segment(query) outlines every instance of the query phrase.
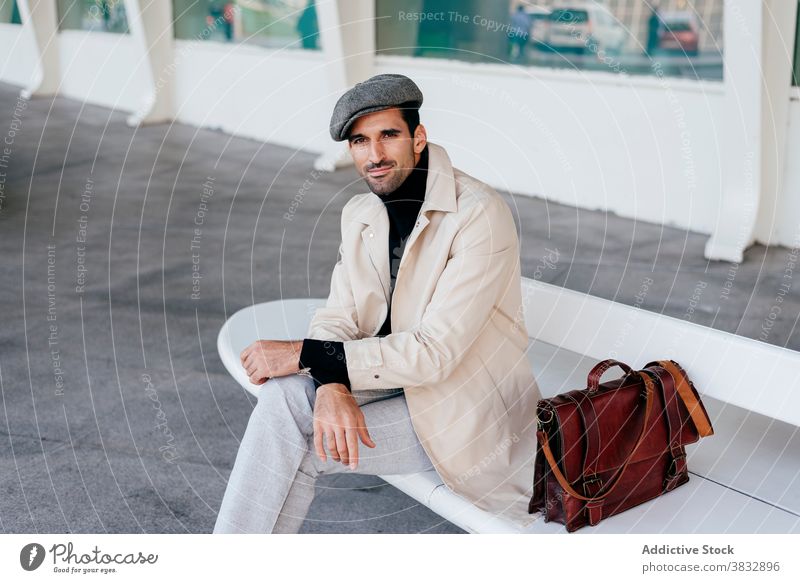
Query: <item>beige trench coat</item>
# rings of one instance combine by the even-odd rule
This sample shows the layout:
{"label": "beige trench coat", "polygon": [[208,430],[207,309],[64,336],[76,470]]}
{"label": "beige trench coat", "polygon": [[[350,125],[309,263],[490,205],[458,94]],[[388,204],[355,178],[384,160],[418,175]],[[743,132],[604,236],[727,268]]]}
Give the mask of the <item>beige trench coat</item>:
{"label": "beige trench coat", "polygon": [[541,396],[527,357],[528,336],[522,310],[519,247],[515,223],[506,201],[491,187],[453,167],[444,147],[429,142],[429,168],[424,201],[402,257],[392,298],[391,335],[375,337],[386,317],[390,279],[388,249],[389,222],[384,203],[372,191],[352,197],[340,215],[342,239],[326,305],[315,312],[307,338],[343,341],[352,391],[403,387],[416,434],[447,487],[481,508],[526,526],[535,518],[526,511],[532,488],[535,449],[535,407]]}

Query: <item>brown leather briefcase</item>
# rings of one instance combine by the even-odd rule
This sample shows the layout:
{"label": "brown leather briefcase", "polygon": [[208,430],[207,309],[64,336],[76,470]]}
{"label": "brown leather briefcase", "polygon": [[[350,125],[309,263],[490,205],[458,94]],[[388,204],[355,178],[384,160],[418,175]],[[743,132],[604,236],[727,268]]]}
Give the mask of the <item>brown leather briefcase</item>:
{"label": "brown leather briefcase", "polygon": [[[529,504],[529,514],[541,510],[546,522],[555,521],[565,525],[567,531],[572,532],[671,491],[689,480],[686,459],[685,446],[713,433],[711,422],[694,386],[678,363],[670,360],[652,361],[640,372],[619,361],[609,359],[600,362],[588,374],[587,389],[571,391],[539,402],[537,408],[538,423],[533,496]],[[622,378],[599,384],[602,373],[617,365],[626,373]]]}

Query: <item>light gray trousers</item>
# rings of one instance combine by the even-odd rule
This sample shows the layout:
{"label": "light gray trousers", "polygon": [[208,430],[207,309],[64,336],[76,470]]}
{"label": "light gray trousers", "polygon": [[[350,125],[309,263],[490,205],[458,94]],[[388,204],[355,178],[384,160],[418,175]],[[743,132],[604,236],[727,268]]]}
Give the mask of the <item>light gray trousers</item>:
{"label": "light gray trousers", "polygon": [[359,461],[355,471],[330,457],[330,452],[326,449],[327,460],[323,462],[316,454],[313,438],[313,410],[316,394],[312,378],[301,375],[289,375],[268,380],[259,390],[257,404],[252,412],[231,473],[213,533],[298,533],[314,497],[316,479],[319,475],[335,473],[382,474],[407,474],[433,469],[433,465],[415,434],[402,389],[352,391],[364,415],[367,428],[377,447],[371,448],[359,441]]}

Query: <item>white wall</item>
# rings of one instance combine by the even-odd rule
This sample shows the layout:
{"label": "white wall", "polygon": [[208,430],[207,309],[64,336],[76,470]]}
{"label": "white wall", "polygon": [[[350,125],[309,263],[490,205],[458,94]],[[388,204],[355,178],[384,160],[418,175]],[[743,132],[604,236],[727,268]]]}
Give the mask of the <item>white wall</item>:
{"label": "white wall", "polygon": [[327,109],[329,89],[324,69],[325,63],[321,53],[298,50],[273,50],[203,41],[176,41],[174,82],[175,114],[178,121],[194,125],[219,128],[227,132],[318,153],[330,143],[328,127],[330,113]]}
{"label": "white wall", "polygon": [[0,23],[0,68],[0,80],[22,87],[28,86],[36,76],[39,64],[38,60],[36,44],[30,30],[17,24]]}
{"label": "white wall", "polygon": [[134,110],[149,94],[148,88],[150,83],[146,68],[148,63],[141,57],[141,52],[130,35],[72,30],[67,30],[59,32],[61,78],[59,91],[63,95],[94,104],[127,111]]}
{"label": "white wall", "polygon": [[772,231],[773,237],[779,244],[789,247],[800,247],[800,91],[796,96],[790,101],[786,164],[784,170],[783,188],[778,196],[776,205],[778,210]]}
{"label": "white wall", "polygon": [[612,73],[578,73],[533,69],[521,70],[510,67],[430,61],[400,57],[380,57],[375,72],[399,72],[410,76],[424,88],[425,97],[420,116],[431,140],[446,146],[456,166],[503,190],[544,197],[555,202],[593,209],[606,209],[626,217],[682,226],[710,234],[720,202],[722,162],[718,156],[722,84],[668,78],[663,88],[658,78],[632,77],[624,79]]}
{"label": "white wall", "polygon": [[[624,77],[614,73],[570,71],[383,56],[376,59],[370,73],[401,72],[414,78],[424,89],[425,99],[421,114],[431,139],[447,147],[455,165],[501,189],[586,208],[607,210],[626,217],[678,226],[710,235],[721,218],[724,182],[742,170],[723,155],[724,84],[718,82],[636,76]],[[280,50],[203,41],[174,41],[172,68],[149,75],[142,49],[130,35],[65,30],[59,34],[60,93],[80,100],[132,112],[152,97],[152,81],[168,82],[176,120],[321,154],[331,149],[328,126],[331,107],[341,89],[334,91],[325,67],[338,58],[322,51]],[[773,243],[791,246],[797,243],[800,212],[800,155],[800,101],[791,102],[785,171],[770,235]],[[24,87],[37,69],[34,41],[20,26],[0,25],[0,45],[11,48],[0,68],[0,79]]]}

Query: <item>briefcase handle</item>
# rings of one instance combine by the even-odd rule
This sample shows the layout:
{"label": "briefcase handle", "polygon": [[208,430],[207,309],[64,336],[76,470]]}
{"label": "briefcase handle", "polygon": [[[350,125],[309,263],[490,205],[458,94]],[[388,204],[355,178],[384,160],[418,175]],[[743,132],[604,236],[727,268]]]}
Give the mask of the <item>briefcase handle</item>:
{"label": "briefcase handle", "polygon": [[595,365],[588,374],[587,383],[587,388],[590,394],[599,391],[599,380],[606,371],[615,366],[620,366],[626,374],[626,376],[632,373],[631,367],[624,363],[613,359],[606,359]]}
{"label": "briefcase handle", "polygon": [[[652,380],[646,372],[636,371],[644,383],[646,395],[645,409],[640,433],[632,449],[622,465],[617,470],[595,496],[589,497],[580,494],[572,487],[560,470],[550,447],[547,434],[544,430],[537,430],[537,438],[541,446],[546,459],[558,482],[567,493],[578,499],[586,501],[596,501],[606,498],[621,481],[621,478],[634,455],[643,441],[648,428],[648,422],[653,406],[655,388]],[[623,369],[628,368],[625,364],[610,359],[600,364],[611,361],[617,365],[623,364]]]}

